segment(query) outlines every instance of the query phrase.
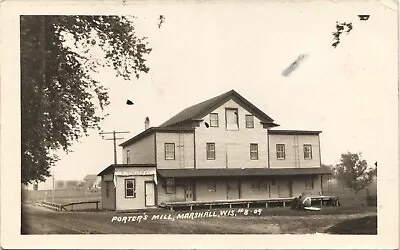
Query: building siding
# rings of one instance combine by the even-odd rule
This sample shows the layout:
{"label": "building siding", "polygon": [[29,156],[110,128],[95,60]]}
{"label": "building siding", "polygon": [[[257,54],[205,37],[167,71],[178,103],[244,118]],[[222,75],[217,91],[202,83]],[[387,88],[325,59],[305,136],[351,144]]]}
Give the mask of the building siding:
{"label": "building siding", "polygon": [[[218,113],[219,127],[206,127],[205,122],[210,123],[210,118],[209,114],[203,117],[204,122],[201,122],[199,127],[196,128],[196,168],[264,168],[268,167],[268,161],[267,130],[262,127],[261,121],[254,116],[254,128],[246,128],[245,123],[245,115],[249,115],[252,114],[231,99],[221,106],[209,113]],[[225,122],[225,108],[234,108],[238,109],[239,130],[227,130]],[[215,143],[215,160],[207,160],[206,143]],[[250,143],[254,143],[258,144],[258,160],[250,160]]]}
{"label": "building siding", "polygon": [[[268,188],[265,190],[252,190],[251,185],[253,180],[249,179],[247,179],[242,181],[241,182],[241,198],[244,199],[265,199],[269,198],[269,188]],[[262,179],[268,180],[265,178],[254,178],[254,180],[264,180]],[[267,188],[269,184],[269,181],[267,181]]]}
{"label": "building siding", "polygon": [[[118,176],[116,183],[116,193],[117,197],[116,202],[116,210],[142,209],[146,208],[145,203],[145,181],[153,181],[154,176],[153,178],[152,174],[147,176]],[[135,186],[136,198],[125,198],[125,180],[129,180],[131,179],[135,179]]]}
{"label": "building siding", "polygon": [[[319,135],[281,135],[269,134],[269,141],[270,145],[269,149],[270,155],[270,168],[307,168],[320,167]],[[276,144],[285,144],[285,159],[279,160],[277,159]],[[312,159],[308,160],[304,159],[303,144],[311,144],[312,148]]]}
{"label": "building siding", "polygon": [[[157,169],[171,169],[190,168],[194,168],[194,138],[193,133],[181,132],[183,133],[167,133],[157,132],[156,135]],[[175,160],[165,160],[165,143],[175,143]]]}
{"label": "building siding", "polygon": [[[155,134],[151,134],[132,144],[123,148],[123,152],[122,156],[123,158],[122,162],[125,164],[151,164],[155,164],[155,157],[156,151],[155,153],[154,138]],[[127,153],[128,149],[130,153],[129,162],[129,163],[127,161]]]}
{"label": "building siding", "polygon": [[164,179],[159,179],[158,186],[157,184],[158,200],[158,206],[162,203],[173,202],[178,202],[185,201],[185,182],[179,179],[175,179],[175,193],[167,194],[166,189],[166,180]]}
{"label": "building siding", "polygon": [[[102,199],[101,200],[101,204],[103,209],[111,210],[115,210],[116,194],[116,192],[113,181],[113,174],[102,175],[101,186],[101,195]],[[107,186],[108,184],[109,192],[109,196],[107,197]]]}
{"label": "building siding", "polygon": [[297,197],[303,193],[304,191],[307,195],[316,196],[321,195],[322,192],[321,187],[320,180],[320,176],[318,175],[314,175],[312,176],[313,182],[313,188],[311,189],[306,189],[305,184],[305,176],[300,176],[292,177],[293,196]]}
{"label": "building siding", "polygon": [[[221,200],[225,200],[228,198],[227,195],[227,186],[226,181],[215,179],[213,180],[197,180],[196,183],[196,200],[199,201]],[[215,181],[216,187],[215,192],[212,192],[208,191],[208,182],[211,181]]]}

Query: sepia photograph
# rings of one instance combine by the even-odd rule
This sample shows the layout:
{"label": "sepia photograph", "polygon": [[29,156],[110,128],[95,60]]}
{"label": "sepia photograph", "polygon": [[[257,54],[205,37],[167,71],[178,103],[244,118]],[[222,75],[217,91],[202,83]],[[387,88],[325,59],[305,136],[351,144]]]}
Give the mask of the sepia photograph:
{"label": "sepia photograph", "polygon": [[[33,236],[57,244],[49,237],[83,235],[101,240],[103,236],[149,237],[180,236],[304,236],[304,245],[276,242],[269,246],[310,247],[314,237],[348,237],[373,248],[380,243],[396,247],[398,228],[398,4],[395,0],[360,1],[165,1],[125,1],[86,5],[73,4],[63,9],[61,2],[43,7],[43,3],[33,4],[28,10],[20,11],[12,4],[0,6],[4,20],[11,20],[9,28],[2,25],[2,37],[12,31],[1,49],[13,55],[2,58],[2,131],[2,211],[9,198],[17,218],[12,222],[16,237]],[[341,248],[345,243],[338,239],[328,244],[320,239],[319,248]],[[207,246],[246,247],[246,239],[236,245],[223,240]],[[12,147],[4,146],[12,140]]]}

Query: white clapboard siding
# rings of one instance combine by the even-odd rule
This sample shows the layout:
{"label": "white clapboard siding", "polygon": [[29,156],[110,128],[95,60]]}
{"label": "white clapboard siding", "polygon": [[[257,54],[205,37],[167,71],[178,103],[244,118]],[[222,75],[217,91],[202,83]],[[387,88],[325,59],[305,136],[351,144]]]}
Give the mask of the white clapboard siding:
{"label": "white clapboard siding", "polygon": [[[205,122],[211,124],[209,115],[203,117],[204,121],[200,123],[200,127],[197,127],[195,132],[196,138],[196,168],[224,168],[228,167],[237,168],[264,168],[268,167],[268,157],[267,134],[267,130],[262,127],[261,121],[254,116],[254,128],[246,128],[245,123],[245,115],[249,115],[252,114],[231,99],[210,113],[218,113],[219,123],[219,127],[206,127]],[[237,108],[239,117],[239,130],[227,130],[225,122],[225,108]],[[206,143],[215,143],[215,148],[216,160],[207,160]],[[250,160],[250,143],[258,143],[258,160]]]}
{"label": "white clapboard siding", "polygon": [[132,144],[131,144],[123,148],[123,157],[122,162],[127,165],[127,151],[129,150],[130,157],[129,158],[129,164],[155,164],[155,141],[154,139],[155,135],[151,134]]}
{"label": "white clapboard siding", "polygon": [[[270,168],[305,168],[320,167],[319,137],[318,135],[285,135],[269,134],[270,154]],[[277,159],[276,144],[285,144],[285,159],[281,160]],[[304,154],[303,145],[306,144],[311,144],[312,148],[312,159],[304,159]],[[296,158],[296,156],[296,149],[298,154]]]}
{"label": "white clapboard siding", "polygon": [[[168,133],[156,132],[157,169],[173,169],[190,168],[194,168],[194,137],[193,133],[183,132],[179,133]],[[165,143],[175,143],[175,160],[165,160]]]}

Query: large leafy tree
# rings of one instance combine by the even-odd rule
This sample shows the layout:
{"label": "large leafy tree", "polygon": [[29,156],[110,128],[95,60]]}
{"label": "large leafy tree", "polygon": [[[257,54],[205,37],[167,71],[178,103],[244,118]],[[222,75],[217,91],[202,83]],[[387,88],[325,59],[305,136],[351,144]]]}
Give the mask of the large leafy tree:
{"label": "large leafy tree", "polygon": [[132,76],[138,78],[141,72],[148,72],[149,68],[144,57],[151,51],[145,37],[138,37],[131,18],[120,16],[20,16],[21,99],[21,182],[25,184],[33,181],[44,180],[45,177],[50,176],[49,167],[57,161],[57,156],[53,153],[60,148],[67,151],[74,141],[87,134],[88,130],[99,127],[99,123],[104,117],[104,113],[100,111],[109,104],[107,89],[93,77],[93,72],[99,71],[103,67],[108,66],[114,69],[117,75],[127,80]]}
{"label": "large leafy tree", "polygon": [[354,153],[348,152],[341,155],[340,164],[337,164],[335,168],[335,175],[338,180],[344,185],[349,188],[353,189],[357,193],[361,190],[368,186],[374,180],[377,175],[377,166],[369,167],[365,159],[363,159],[361,153]]}

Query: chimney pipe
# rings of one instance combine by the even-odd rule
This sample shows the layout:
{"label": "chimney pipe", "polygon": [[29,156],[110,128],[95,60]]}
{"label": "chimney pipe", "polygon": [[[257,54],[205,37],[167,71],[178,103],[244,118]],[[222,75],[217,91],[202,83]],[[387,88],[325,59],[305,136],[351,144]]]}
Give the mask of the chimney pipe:
{"label": "chimney pipe", "polygon": [[145,120],[145,130],[149,129],[150,125],[150,122],[149,117],[146,117]]}

